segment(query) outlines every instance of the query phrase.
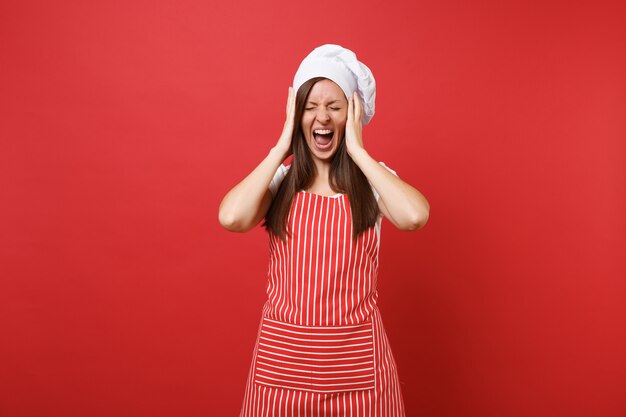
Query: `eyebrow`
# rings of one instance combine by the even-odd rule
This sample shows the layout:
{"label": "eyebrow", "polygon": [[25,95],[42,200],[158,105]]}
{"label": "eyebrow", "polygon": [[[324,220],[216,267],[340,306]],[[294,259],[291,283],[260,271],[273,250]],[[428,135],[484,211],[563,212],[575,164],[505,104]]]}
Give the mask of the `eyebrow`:
{"label": "eyebrow", "polygon": [[[336,103],[340,103],[341,105],[341,100],[334,100],[326,104],[330,105]],[[309,100],[308,99],[307,103],[316,105],[319,103]]]}

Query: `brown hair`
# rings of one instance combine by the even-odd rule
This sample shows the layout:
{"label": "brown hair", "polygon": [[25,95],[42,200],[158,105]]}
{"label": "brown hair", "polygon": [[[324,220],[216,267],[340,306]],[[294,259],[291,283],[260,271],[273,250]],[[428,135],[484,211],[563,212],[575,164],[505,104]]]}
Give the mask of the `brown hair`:
{"label": "brown hair", "polygon": [[[294,196],[298,191],[307,189],[311,185],[316,174],[316,167],[302,131],[301,122],[307,98],[314,84],[326,78],[316,77],[305,82],[298,90],[296,95],[294,132],[292,136],[291,147],[293,154],[293,160],[290,168],[278,189],[269,209],[266,214],[263,227],[283,240],[288,233],[287,219]],[[367,178],[348,154],[344,138],[342,138],[338,148],[331,161],[329,176],[330,185],[333,190],[347,194],[350,202],[353,230],[353,240],[357,239],[358,235],[375,225],[379,212],[378,206]]]}

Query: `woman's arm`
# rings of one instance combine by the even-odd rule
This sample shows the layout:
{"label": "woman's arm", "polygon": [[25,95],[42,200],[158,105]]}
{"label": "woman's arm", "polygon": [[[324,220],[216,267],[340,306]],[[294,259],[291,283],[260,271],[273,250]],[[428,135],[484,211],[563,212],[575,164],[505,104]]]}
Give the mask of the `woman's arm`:
{"label": "woman's arm", "polygon": [[355,153],[352,157],[379,195],[378,205],[383,215],[387,218],[398,228],[402,230],[417,230],[424,226],[428,220],[430,205],[424,196],[416,189],[393,174],[370,156],[364,149]]}
{"label": "woman's arm", "polygon": [[430,206],[427,200],[419,191],[390,172],[371,157],[364,148],[362,143],[361,106],[357,93],[349,100],[348,117],[346,128],[346,144],[348,153],[370,182],[379,195],[379,207],[384,216],[388,218],[395,226],[402,230],[417,230],[424,226],[428,220]]}
{"label": "woman's arm", "polygon": [[219,223],[228,230],[235,232],[246,232],[255,227],[264,217],[271,204],[272,196],[268,187],[279,166],[290,154],[291,137],[293,132],[293,122],[295,107],[295,94],[290,86],[286,110],[286,119],[283,131],[276,145],[270,151],[266,158],[245,178],[225,195],[219,207]]}
{"label": "woman's arm", "polygon": [[228,230],[235,232],[247,232],[256,226],[264,217],[272,201],[272,196],[268,187],[276,171],[285,158],[283,153],[276,148],[272,148],[267,156],[249,175],[226,194],[219,207],[219,223]]}

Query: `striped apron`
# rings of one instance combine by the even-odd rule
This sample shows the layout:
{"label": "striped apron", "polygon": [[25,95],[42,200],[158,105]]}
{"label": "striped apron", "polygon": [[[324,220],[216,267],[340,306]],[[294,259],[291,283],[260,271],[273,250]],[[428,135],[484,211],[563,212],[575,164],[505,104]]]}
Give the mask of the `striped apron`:
{"label": "striped apron", "polygon": [[288,219],[291,236],[284,242],[269,233],[270,257],[267,288],[268,300],[264,306],[243,401],[240,417],[291,416],[312,417],[316,416],[389,417],[405,416],[404,406],[395,363],[376,304],[378,295],[376,285],[381,218],[353,242],[350,204],[348,195],[324,196],[301,191],[295,195]]}

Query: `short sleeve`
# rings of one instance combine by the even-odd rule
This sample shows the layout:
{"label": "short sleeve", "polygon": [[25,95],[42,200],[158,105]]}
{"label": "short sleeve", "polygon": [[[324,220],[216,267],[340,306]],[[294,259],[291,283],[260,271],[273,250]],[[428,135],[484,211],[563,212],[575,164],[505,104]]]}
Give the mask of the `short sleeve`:
{"label": "short sleeve", "polygon": [[[381,165],[394,175],[397,177],[399,175],[394,170],[388,167],[385,163],[381,161],[381,162],[378,163]],[[377,202],[379,198],[379,195],[377,191],[375,190],[373,186],[372,185],[372,190],[376,200]],[[371,186],[371,183],[370,184]]]}
{"label": "short sleeve", "polygon": [[268,187],[273,197],[275,196],[278,189],[289,169],[291,165],[285,166],[281,164],[277,170],[275,174]]}

